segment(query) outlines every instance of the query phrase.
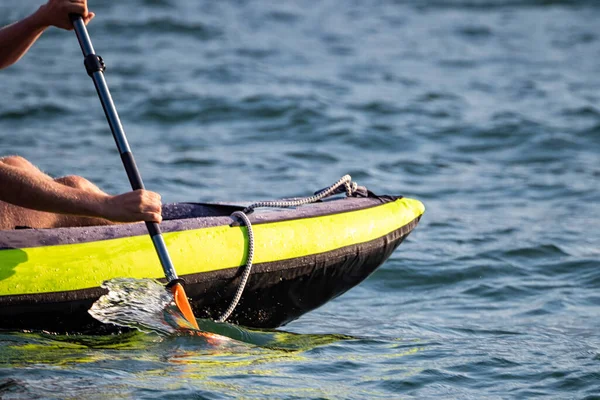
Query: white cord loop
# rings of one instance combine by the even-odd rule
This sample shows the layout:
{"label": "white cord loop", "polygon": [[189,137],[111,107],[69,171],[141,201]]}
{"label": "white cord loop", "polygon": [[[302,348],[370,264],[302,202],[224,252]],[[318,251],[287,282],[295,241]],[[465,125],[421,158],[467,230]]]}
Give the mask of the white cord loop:
{"label": "white cord loop", "polygon": [[[225,322],[235,309],[240,300],[251,271],[254,253],[254,237],[251,223],[247,215],[253,212],[255,208],[265,207],[282,208],[299,206],[316,202],[329,196],[341,193],[345,190],[347,197],[358,196],[366,196],[368,192],[366,188],[358,186],[355,182],[352,182],[350,175],[345,175],[334,184],[317,192],[313,196],[292,200],[266,201],[253,203],[242,211],[235,211],[231,216],[233,220],[236,217],[240,218],[247,227],[248,239],[248,254],[244,271],[239,286],[233,299],[229,307],[217,320],[217,322]],[[340,188],[344,185],[344,189]]]}

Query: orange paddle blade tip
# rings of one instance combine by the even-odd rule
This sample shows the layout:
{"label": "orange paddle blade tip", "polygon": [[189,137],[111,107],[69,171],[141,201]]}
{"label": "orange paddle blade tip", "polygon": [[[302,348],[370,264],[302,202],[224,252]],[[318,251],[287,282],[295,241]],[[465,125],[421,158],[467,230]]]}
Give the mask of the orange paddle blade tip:
{"label": "orange paddle blade tip", "polygon": [[199,330],[199,327],[190,305],[186,294],[183,287],[180,283],[175,283],[171,288],[172,292],[174,296],[174,300],[176,305],[190,324],[196,329]]}

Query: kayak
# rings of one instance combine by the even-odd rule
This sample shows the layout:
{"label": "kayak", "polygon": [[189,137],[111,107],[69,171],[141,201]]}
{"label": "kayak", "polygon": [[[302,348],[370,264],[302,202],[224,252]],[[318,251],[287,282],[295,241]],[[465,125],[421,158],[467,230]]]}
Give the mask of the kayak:
{"label": "kayak", "polygon": [[[424,205],[417,200],[396,196],[379,196],[369,192],[366,196],[336,197],[291,208],[257,209],[247,215],[253,235],[252,249],[249,248],[249,227],[231,215],[245,209],[245,204],[221,203],[177,203],[164,205],[161,226],[166,243],[179,276],[185,283],[185,288],[196,317],[216,319],[227,310],[240,287],[249,252],[253,251],[253,264],[239,301],[226,321],[254,328],[273,328],[281,326],[322,305],[362,282],[384,262],[416,226],[424,211]],[[104,326],[89,315],[88,310],[96,300],[107,292],[101,286],[104,281],[119,278],[153,278],[164,282],[164,273],[144,223],[48,229],[24,229],[0,231],[0,329],[41,330],[56,332],[105,332],[117,327]]]}

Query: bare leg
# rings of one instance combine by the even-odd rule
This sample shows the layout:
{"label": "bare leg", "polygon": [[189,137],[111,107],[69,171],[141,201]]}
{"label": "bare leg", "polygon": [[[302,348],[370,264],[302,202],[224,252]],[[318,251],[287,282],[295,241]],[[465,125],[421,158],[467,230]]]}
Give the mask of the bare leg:
{"label": "bare leg", "polygon": [[[17,206],[0,201],[0,229],[14,229],[15,226],[26,226],[34,228],[49,228],[73,226],[81,226],[102,225],[113,224],[109,221],[104,219],[51,213],[33,210]],[[8,165],[26,170],[28,173],[45,179],[52,180],[53,178],[44,173],[24,158],[17,156],[7,156],[9,157],[0,158],[0,162]],[[84,178],[77,176],[68,176],[54,179],[55,181],[64,185],[92,192],[103,193],[99,188]]]}

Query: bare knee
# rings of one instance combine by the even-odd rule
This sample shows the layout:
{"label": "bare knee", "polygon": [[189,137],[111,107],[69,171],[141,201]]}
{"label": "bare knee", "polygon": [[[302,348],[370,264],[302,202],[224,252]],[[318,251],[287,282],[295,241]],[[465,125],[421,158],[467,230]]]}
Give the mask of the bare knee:
{"label": "bare knee", "polygon": [[8,156],[0,158],[0,162],[1,162],[7,165],[20,168],[29,169],[33,168],[37,169],[35,166],[24,158],[20,156],[14,155],[10,155],[12,156]]}
{"label": "bare knee", "polygon": [[67,186],[80,189],[84,189],[88,188],[91,183],[84,178],[79,176],[73,175],[68,175],[70,176],[66,176],[54,179],[57,182]]}
{"label": "bare knee", "polygon": [[79,189],[90,192],[94,192],[104,194],[98,187],[91,182],[84,178],[80,176],[72,175],[68,175],[70,176],[66,176],[54,179],[57,182],[67,186]]}

